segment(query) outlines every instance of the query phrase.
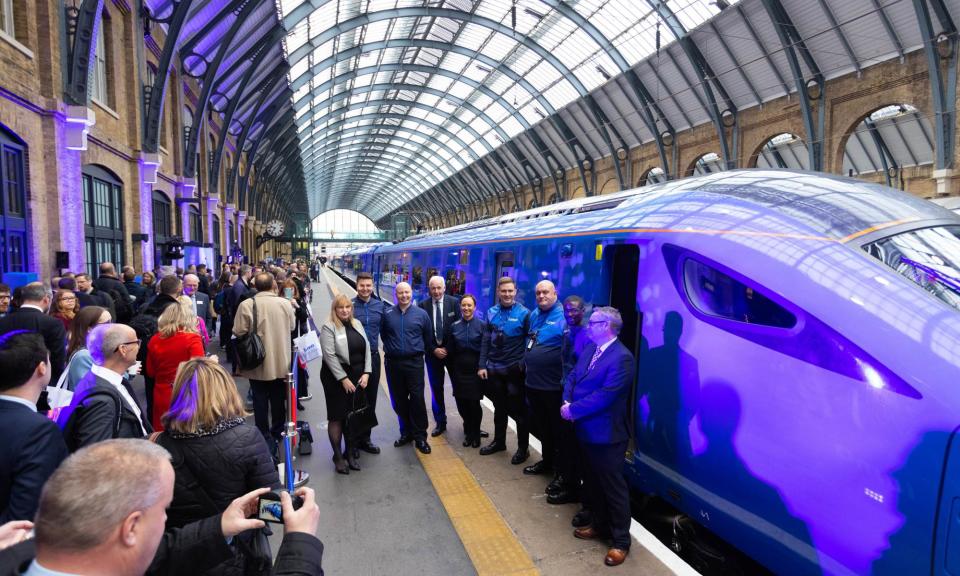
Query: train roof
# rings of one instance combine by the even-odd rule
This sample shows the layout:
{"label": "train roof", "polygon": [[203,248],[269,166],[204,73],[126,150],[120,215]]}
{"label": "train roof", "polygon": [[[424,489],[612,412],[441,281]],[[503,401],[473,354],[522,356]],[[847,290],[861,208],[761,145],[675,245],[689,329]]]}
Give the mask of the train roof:
{"label": "train roof", "polygon": [[730,232],[796,236],[831,241],[847,241],[881,229],[903,224],[945,220],[960,223],[956,215],[930,202],[881,185],[821,173],[765,169],[727,171],[596,197],[575,200],[424,234],[384,248],[385,252],[426,247],[490,242],[546,236],[560,236],[603,231],[692,231],[706,233]]}

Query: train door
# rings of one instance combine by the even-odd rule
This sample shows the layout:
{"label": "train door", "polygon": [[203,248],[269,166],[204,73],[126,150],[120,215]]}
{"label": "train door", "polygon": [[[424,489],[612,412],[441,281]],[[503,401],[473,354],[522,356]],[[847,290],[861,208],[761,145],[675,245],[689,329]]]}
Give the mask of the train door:
{"label": "train door", "polygon": [[638,284],[639,248],[636,244],[623,244],[619,245],[606,245],[603,255],[605,276],[609,290],[608,305],[618,309],[624,322],[619,337],[622,343],[629,348],[636,358],[639,358],[640,344],[640,315],[637,309],[636,297]]}
{"label": "train door", "polygon": [[511,250],[507,252],[496,252],[496,277],[494,280],[494,286],[495,286],[500,277],[509,276],[515,280],[516,280],[516,275],[514,254]]}

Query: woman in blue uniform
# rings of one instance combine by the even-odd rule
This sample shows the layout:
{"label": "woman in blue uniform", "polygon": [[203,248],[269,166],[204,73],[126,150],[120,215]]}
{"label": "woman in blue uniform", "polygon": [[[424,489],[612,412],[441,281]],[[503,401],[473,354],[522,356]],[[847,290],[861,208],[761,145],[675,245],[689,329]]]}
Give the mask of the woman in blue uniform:
{"label": "woman in blue uniform", "polygon": [[448,344],[448,367],[458,411],[463,420],[465,437],[462,446],[478,448],[480,444],[480,429],[482,414],[480,403],[482,396],[482,382],[478,375],[480,350],[485,322],[476,315],[476,301],[474,295],[466,294],[461,299],[460,303],[462,318],[447,326],[445,340]]}

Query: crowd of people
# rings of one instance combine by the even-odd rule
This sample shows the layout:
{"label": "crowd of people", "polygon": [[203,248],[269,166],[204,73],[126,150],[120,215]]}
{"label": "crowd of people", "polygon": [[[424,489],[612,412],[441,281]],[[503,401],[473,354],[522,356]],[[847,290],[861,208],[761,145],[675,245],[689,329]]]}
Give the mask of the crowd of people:
{"label": "crowd of people", "polygon": [[[138,274],[127,266],[118,274],[110,262],[101,264],[96,280],[86,273],[68,274],[15,288],[0,285],[0,406],[0,432],[6,440],[0,450],[0,574],[321,574],[322,545],[315,535],[320,514],[311,489],[297,490],[301,506],[295,508],[277,473],[277,446],[286,416],[287,387],[284,379],[292,366],[292,340],[306,332],[311,291],[309,271],[303,263],[280,267],[225,265],[216,279],[202,264],[183,270],[168,266]],[[267,527],[255,517],[259,496],[272,490],[280,492],[285,538],[275,557],[270,552]],[[242,368],[234,351],[235,339],[253,331],[270,344],[260,365]],[[235,375],[249,378],[251,396],[246,403],[238,390]],[[309,399],[307,373],[300,367],[298,401]],[[144,378],[145,402],[141,403],[130,382],[139,375]],[[253,408],[255,426],[247,424],[247,405]],[[220,351],[233,370],[221,366]]]}
{"label": "crowd of people", "polygon": [[[68,566],[83,566],[105,552],[125,558],[126,574],[176,573],[243,574],[319,574],[322,546],[315,536],[317,511],[311,490],[301,490],[304,507],[294,511],[284,495],[285,538],[274,565],[265,528],[249,516],[261,491],[280,489],[278,447],[288,414],[287,373],[297,369],[298,403],[309,399],[307,370],[293,359],[292,339],[317,328],[309,326],[312,270],[300,263],[282,267],[224,266],[216,280],[203,265],[182,270],[166,267],[138,275],[128,267],[117,276],[112,263],[104,263],[96,280],[83,273],[28,284],[12,292],[0,284],[0,289],[0,428],[8,440],[0,451],[0,549],[33,528],[35,537],[0,552],[0,574],[50,574]],[[318,331],[323,358],[321,374],[334,466],[338,474],[360,471],[359,453],[380,454],[370,435],[375,421],[358,417],[364,407],[375,414],[380,379],[381,343],[387,384],[401,430],[394,447],[412,444],[422,454],[430,454],[425,387],[429,381],[435,438],[447,431],[444,383],[448,372],[464,431],[463,446],[488,457],[507,450],[507,417],[516,422],[517,446],[509,461],[518,466],[528,462],[531,432],[542,442],[542,460],[524,466],[523,473],[550,477],[544,489],[549,504],[582,503],[572,521],[576,538],[609,540],[606,565],[621,565],[631,548],[629,493],[620,469],[629,434],[628,403],[634,368],[633,354],[616,338],[623,324],[617,309],[596,306],[587,320],[585,301],[573,294],[560,303],[555,284],[545,279],[533,287],[537,305],[530,310],[517,300],[517,284],[509,276],[498,279],[495,305],[481,312],[473,295],[450,296],[440,275],[428,279],[429,297],[415,304],[409,283],[397,283],[392,304],[374,296],[373,276],[358,273],[355,297],[334,296],[329,315]],[[254,364],[240,356],[238,340],[252,333],[265,344]],[[494,405],[493,438],[481,448],[483,396]],[[146,401],[142,406],[130,382],[142,374]],[[247,402],[240,395],[234,376],[250,380]],[[204,553],[199,544],[215,541],[215,553]],[[247,405],[252,406],[254,425],[247,424]],[[49,384],[53,406],[42,396]],[[65,538],[67,528],[84,534]]]}
{"label": "crowd of people", "polygon": [[[459,298],[446,294],[445,279],[436,275],[428,280],[429,297],[415,305],[408,282],[395,284],[395,305],[375,298],[373,276],[363,271],[356,276],[356,298],[335,297],[328,320],[321,329],[324,366],[321,375],[330,421],[328,429],[337,473],[359,470],[358,452],[379,453],[365,428],[355,435],[344,429],[343,420],[362,395],[365,404],[375,404],[380,377],[378,344],[382,340],[387,384],[401,430],[395,448],[412,443],[422,454],[430,454],[424,377],[429,381],[435,427],[429,434],[434,438],[446,432],[445,377],[448,372],[457,409],[463,421],[463,446],[477,448],[483,457],[507,450],[507,418],[516,422],[517,447],[509,462],[518,466],[528,461],[531,430],[542,442],[542,459],[523,468],[524,475],[553,475],[544,490],[549,504],[582,503],[572,521],[575,538],[611,541],[604,563],[612,567],[623,563],[631,548],[629,491],[621,470],[629,436],[629,393],[634,373],[634,357],[617,338],[624,321],[614,307],[595,307],[587,320],[585,300],[573,294],[560,303],[555,285],[547,279],[533,287],[537,305],[532,311],[516,300],[517,286],[511,277],[500,278],[496,288],[497,302],[483,314],[477,310],[477,299],[468,293]],[[487,396],[495,407],[493,440],[481,448],[482,397]]]}

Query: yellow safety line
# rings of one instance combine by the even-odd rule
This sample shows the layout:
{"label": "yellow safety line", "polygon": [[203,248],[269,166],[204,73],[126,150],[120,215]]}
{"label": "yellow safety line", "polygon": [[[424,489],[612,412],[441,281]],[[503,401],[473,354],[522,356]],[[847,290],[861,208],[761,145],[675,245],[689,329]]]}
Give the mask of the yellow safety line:
{"label": "yellow safety line", "polygon": [[[479,576],[523,576],[540,574],[529,555],[471,472],[442,436],[431,439],[432,453],[427,455],[416,452],[420,462],[432,484]],[[323,272],[330,290],[334,296],[340,294],[324,267]],[[385,385],[383,390],[390,396]]]}

